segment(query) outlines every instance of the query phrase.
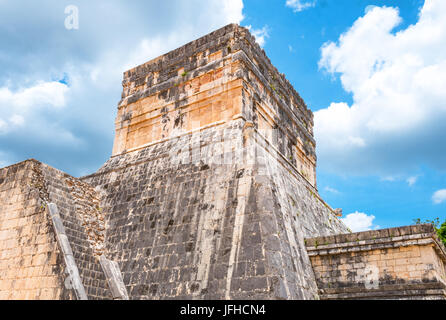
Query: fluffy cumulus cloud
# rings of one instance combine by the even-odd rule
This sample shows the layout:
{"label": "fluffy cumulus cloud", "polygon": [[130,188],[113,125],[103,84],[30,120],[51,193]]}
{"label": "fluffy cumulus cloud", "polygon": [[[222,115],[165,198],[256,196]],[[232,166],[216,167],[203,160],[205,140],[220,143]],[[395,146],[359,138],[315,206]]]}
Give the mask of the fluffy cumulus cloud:
{"label": "fluffy cumulus cloud", "polygon": [[311,1],[305,0],[287,0],[286,2],[286,6],[292,8],[294,12],[299,12],[304,10],[315,6],[316,4],[316,0]]}
{"label": "fluffy cumulus cloud", "polygon": [[0,120],[0,134],[5,134],[13,132],[13,131],[26,125],[26,122],[32,120],[31,115],[39,112],[42,108],[51,109],[55,108],[55,109],[64,107],[66,103],[66,94],[68,90],[67,84],[52,81],[54,82],[50,82],[38,83],[33,86],[18,90],[14,92],[6,87],[0,88],[0,105],[1,109]]}
{"label": "fluffy cumulus cloud", "polygon": [[120,99],[122,74],[127,69],[142,63],[229,23],[239,23],[243,18],[243,0],[143,1],[94,1],[80,0],[73,2],[79,8],[79,28],[72,30],[65,29],[65,8],[74,1],[43,1],[24,0],[19,3],[11,0],[2,0],[0,4],[0,70],[0,166],[33,157],[76,175],[86,174],[96,169],[106,160],[111,152],[117,103]]}
{"label": "fluffy cumulus cloud", "polygon": [[[446,149],[444,145],[446,114],[446,18],[446,0],[427,0],[421,9],[417,23],[397,32],[393,31],[402,21],[397,8],[368,6],[364,16],[359,18],[337,41],[324,44],[321,50],[320,68],[335,76],[339,76],[344,89],[352,95],[354,102],[350,105],[344,102],[333,102],[330,106],[315,113],[315,133],[318,143],[319,163],[324,169],[340,173],[373,174],[384,176],[391,174],[406,174],[422,165],[427,165],[446,170]],[[409,183],[415,183],[413,179]]]}
{"label": "fluffy cumulus cloud", "polygon": [[353,232],[358,232],[370,230],[379,228],[379,226],[375,226],[373,225],[373,221],[375,218],[375,216],[359,212],[349,214],[345,216],[347,217],[341,219],[343,223],[349,227]]}
{"label": "fluffy cumulus cloud", "polygon": [[446,202],[446,189],[442,189],[435,192],[432,197],[432,200],[434,204],[442,204],[440,203]]}

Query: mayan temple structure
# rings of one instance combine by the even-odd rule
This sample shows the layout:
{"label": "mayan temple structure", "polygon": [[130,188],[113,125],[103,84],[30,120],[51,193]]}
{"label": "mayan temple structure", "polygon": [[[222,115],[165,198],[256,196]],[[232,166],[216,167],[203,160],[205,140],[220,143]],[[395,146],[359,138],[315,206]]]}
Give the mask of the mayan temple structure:
{"label": "mayan temple structure", "polygon": [[327,299],[446,299],[446,251],[429,224],[357,233],[351,233],[339,219],[339,214],[323,201],[318,193],[316,179],[316,143],[313,136],[313,114],[282,73],[278,72],[246,28],[231,24],[124,73],[122,98],[118,105],[115,140],[111,157],[97,172],[78,179],[32,159],[0,170],[0,299]]}

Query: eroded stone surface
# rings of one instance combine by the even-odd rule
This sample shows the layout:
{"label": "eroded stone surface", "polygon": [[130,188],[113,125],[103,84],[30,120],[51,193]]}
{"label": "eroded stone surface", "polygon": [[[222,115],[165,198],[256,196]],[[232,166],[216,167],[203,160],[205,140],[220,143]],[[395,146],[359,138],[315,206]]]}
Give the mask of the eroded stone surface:
{"label": "eroded stone surface", "polygon": [[[74,299],[75,295],[67,283],[66,269],[46,207],[48,203],[52,202],[57,204],[63,224],[82,278],[83,284],[90,299],[103,299],[109,297],[107,285],[98,261],[95,257],[97,249],[89,239],[91,224],[85,223],[85,216],[90,216],[96,203],[90,198],[93,188],[80,181],[73,183],[75,178],[34,160],[30,160],[0,170],[0,241],[0,296],[5,299]],[[80,194],[84,197],[80,203]]]}
{"label": "eroded stone surface", "polygon": [[63,259],[57,246],[56,240],[42,200],[48,196],[44,186],[44,182],[39,171],[34,162],[24,162],[0,170],[0,299],[51,299],[72,298],[71,293],[63,290],[64,279],[63,275],[64,271]]}
{"label": "eroded stone surface", "polygon": [[111,297],[102,268],[99,262],[99,258],[103,253],[104,241],[103,243],[104,231],[103,213],[99,210],[98,201],[99,197],[92,187],[67,174],[43,164],[38,163],[44,180],[48,196],[48,201],[57,205],[61,217],[65,228],[66,233],[72,248],[74,257],[78,266],[81,278],[89,299],[102,299]]}
{"label": "eroded stone surface", "polygon": [[306,243],[322,298],[329,299],[446,299],[446,249],[438,238],[432,225],[417,225],[411,226],[364,232],[307,239]]}
{"label": "eroded stone surface", "polygon": [[124,73],[123,92],[116,120],[116,134],[113,155],[124,153],[179,135],[189,133],[193,130],[227,122],[237,118],[242,118],[253,124],[255,129],[295,167],[312,185],[316,186],[315,168],[316,164],[315,143],[313,136],[313,114],[287,80],[271,63],[248,30],[237,25],[229,25],[175,50]]}
{"label": "eroded stone surface", "polygon": [[148,299],[198,298],[203,299],[312,299],[318,296],[316,286],[303,240],[304,235],[327,235],[346,231],[331,209],[320,199],[315,190],[279,153],[268,150],[266,141],[242,118],[220,126],[206,129],[193,135],[185,135],[136,151],[113,157],[95,174],[84,179],[105,196],[101,205],[107,213],[107,251],[120,265],[131,298]]}

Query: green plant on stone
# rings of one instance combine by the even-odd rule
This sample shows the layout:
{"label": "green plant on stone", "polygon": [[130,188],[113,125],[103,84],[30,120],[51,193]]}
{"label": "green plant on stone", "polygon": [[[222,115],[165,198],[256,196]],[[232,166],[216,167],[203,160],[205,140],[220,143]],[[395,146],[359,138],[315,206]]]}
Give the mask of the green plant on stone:
{"label": "green plant on stone", "polygon": [[413,219],[413,222],[416,224],[432,224],[437,230],[440,224],[440,220],[437,216],[437,218],[431,219],[433,220],[427,219],[423,221],[419,218],[415,219]]}
{"label": "green plant on stone", "polygon": [[438,217],[431,220],[427,219],[423,221],[419,218],[413,220],[415,224],[432,224],[437,233],[437,234],[439,238],[443,243],[446,247],[446,220],[442,223],[440,225],[440,220]]}
{"label": "green plant on stone", "polygon": [[276,90],[275,86],[271,83],[270,82],[270,86],[273,91],[276,92]]}
{"label": "green plant on stone", "polygon": [[437,229],[437,233],[439,237],[445,246],[446,246],[446,221],[441,224],[441,226]]}

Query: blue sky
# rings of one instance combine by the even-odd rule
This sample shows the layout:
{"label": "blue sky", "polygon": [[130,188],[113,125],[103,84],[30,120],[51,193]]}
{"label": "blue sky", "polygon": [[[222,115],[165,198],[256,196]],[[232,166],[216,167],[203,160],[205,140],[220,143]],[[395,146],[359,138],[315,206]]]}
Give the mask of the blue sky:
{"label": "blue sky", "polygon": [[[131,1],[43,0],[38,2],[30,0],[16,1],[0,0],[0,167],[33,157],[76,176],[93,172],[107,160],[112,148],[116,107],[121,91],[122,72],[233,21],[249,27],[277,68],[284,73],[314,112],[318,159],[318,188],[324,199],[333,207],[343,209],[345,221],[356,230],[361,230],[411,224],[413,219],[446,218],[446,89],[446,23],[443,18],[446,14],[446,0],[249,0]],[[72,3],[79,8],[79,30],[65,29],[65,8]]]}

